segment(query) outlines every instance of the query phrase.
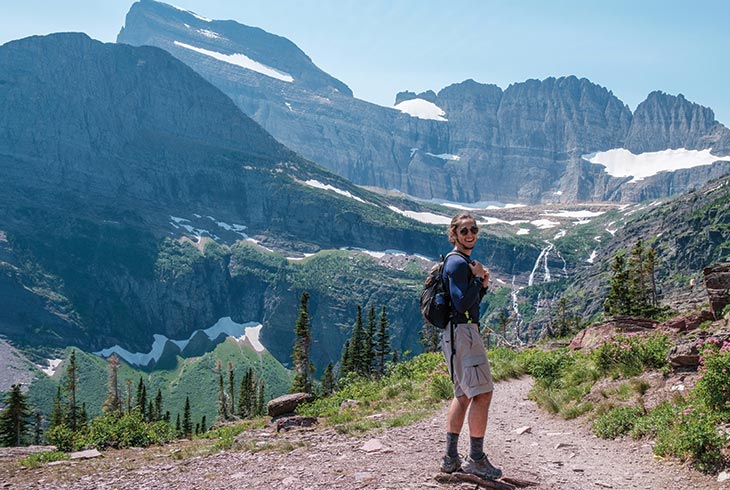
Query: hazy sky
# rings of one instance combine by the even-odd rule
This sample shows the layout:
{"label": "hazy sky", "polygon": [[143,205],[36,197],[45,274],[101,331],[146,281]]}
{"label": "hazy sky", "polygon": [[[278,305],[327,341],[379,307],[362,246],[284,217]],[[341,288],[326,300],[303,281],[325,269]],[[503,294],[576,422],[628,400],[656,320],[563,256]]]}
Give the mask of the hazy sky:
{"label": "hazy sky", "polygon": [[[722,0],[528,0],[318,0],[176,0],[172,3],[213,19],[231,19],[283,36],[297,44],[320,68],[347,84],[358,98],[392,107],[397,91],[435,91],[470,78],[502,87],[529,79],[574,75],[586,78],[610,90],[633,110],[652,90],[660,90],[712,108],[718,120],[730,127],[730,2]],[[114,42],[132,2],[128,0],[0,0],[0,44],[29,35],[65,31],[82,31],[101,41]]]}

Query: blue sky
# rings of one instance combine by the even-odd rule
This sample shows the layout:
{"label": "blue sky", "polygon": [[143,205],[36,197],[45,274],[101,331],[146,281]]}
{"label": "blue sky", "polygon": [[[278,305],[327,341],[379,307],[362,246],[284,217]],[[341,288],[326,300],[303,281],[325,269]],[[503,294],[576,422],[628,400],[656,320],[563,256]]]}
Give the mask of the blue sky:
{"label": "blue sky", "polygon": [[[730,3],[722,0],[610,0],[494,1],[484,0],[328,0],[177,0],[169,2],[213,19],[232,19],[286,37],[296,43],[319,67],[349,85],[356,97],[390,107],[398,91],[435,91],[470,78],[502,87],[528,79],[576,75],[608,88],[633,110],[653,89],[684,97],[714,110],[717,120],[730,127],[730,63]],[[127,0],[0,0],[0,44],[29,35],[63,31],[82,31],[99,40],[113,42],[133,1]]]}

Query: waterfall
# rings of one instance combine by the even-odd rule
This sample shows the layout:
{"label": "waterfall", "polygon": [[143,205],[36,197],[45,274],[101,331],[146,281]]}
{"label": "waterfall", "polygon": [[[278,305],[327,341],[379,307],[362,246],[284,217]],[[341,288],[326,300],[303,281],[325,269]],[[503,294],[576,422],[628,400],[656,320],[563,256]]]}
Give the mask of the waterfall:
{"label": "waterfall", "polygon": [[548,258],[550,251],[555,247],[552,243],[548,241],[544,241],[547,245],[541,252],[537,259],[529,276],[528,282],[528,286],[532,286],[534,282],[534,277],[537,270],[540,265],[540,262],[543,261],[544,265],[544,282],[550,282],[551,277],[548,265]]}

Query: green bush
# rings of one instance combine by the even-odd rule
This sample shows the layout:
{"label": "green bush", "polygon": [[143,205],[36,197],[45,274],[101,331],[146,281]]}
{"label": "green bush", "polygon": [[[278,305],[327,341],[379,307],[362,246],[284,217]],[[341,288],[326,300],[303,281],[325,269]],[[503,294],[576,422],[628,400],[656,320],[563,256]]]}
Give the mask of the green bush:
{"label": "green bush", "polygon": [[631,438],[638,439],[645,437],[655,438],[658,433],[669,430],[678,416],[685,406],[685,402],[681,401],[674,403],[670,401],[664,401],[655,407],[648,413],[639,418],[630,432]]}
{"label": "green bush", "polygon": [[147,423],[139,411],[134,410],[123,415],[113,414],[103,415],[94,419],[88,426],[82,436],[83,445],[87,447],[94,447],[101,450],[110,447],[118,448],[139,447],[145,447],[166,442],[174,438],[173,431],[169,424],[163,421]]}
{"label": "green bush", "polygon": [[667,364],[666,355],[671,344],[669,338],[664,334],[655,334],[647,336],[636,336],[620,335],[603,343],[593,351],[593,357],[596,365],[602,374],[617,377],[630,377],[639,375],[646,369],[661,369]]}
{"label": "green bush", "polygon": [[597,436],[604,439],[613,439],[629,433],[633,428],[638,418],[645,414],[642,407],[631,406],[629,407],[615,407],[597,418],[593,423],[591,427],[592,432]]}
{"label": "green bush", "polygon": [[725,342],[721,348],[718,342],[713,339],[708,339],[702,348],[702,354],[700,366],[698,370],[701,374],[701,378],[697,381],[695,392],[699,399],[703,403],[711,410],[716,412],[724,420],[730,420],[730,342]]}
{"label": "green bush", "polygon": [[708,473],[716,471],[724,467],[727,462],[722,452],[727,443],[725,436],[717,432],[717,419],[712,414],[690,407],[681,412],[673,424],[666,430],[658,432],[654,449],[654,453],[661,456],[672,456],[691,461],[698,470]]}
{"label": "green bush", "polygon": [[67,452],[73,451],[79,448],[80,444],[78,440],[78,435],[65,425],[61,424],[53,427],[49,430],[46,436],[49,444],[56,446],[58,451]]}
{"label": "green bush", "polygon": [[530,354],[525,353],[528,351],[518,352],[514,350],[505,348],[497,348],[489,351],[488,355],[489,359],[492,376],[495,382],[513,378],[518,378],[527,373],[527,367],[525,361]]}
{"label": "green bush", "polygon": [[567,349],[563,348],[552,351],[544,351],[537,349],[525,352],[525,363],[527,371],[539,383],[547,387],[553,386],[559,380],[562,375],[564,370],[573,364],[574,360]]}

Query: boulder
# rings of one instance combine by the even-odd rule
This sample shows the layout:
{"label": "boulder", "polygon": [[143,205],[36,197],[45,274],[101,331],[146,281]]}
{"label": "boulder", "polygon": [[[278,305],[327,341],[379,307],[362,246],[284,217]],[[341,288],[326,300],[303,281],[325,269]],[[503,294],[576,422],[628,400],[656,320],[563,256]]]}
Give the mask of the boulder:
{"label": "boulder", "polygon": [[685,332],[696,329],[698,327],[705,321],[713,321],[714,317],[712,312],[708,310],[703,310],[696,312],[692,312],[688,314],[673,318],[659,325],[659,328],[666,329],[679,333]]}
{"label": "boulder", "polygon": [[603,323],[585,328],[574,337],[569,346],[571,349],[578,350],[582,349],[589,350],[596,348],[607,340],[612,338],[617,335],[636,334],[650,333],[656,329],[657,323],[651,320],[643,318],[621,316],[623,317],[615,317]]}
{"label": "boulder", "polygon": [[313,395],[308,393],[295,393],[281,396],[268,402],[267,407],[267,412],[269,416],[276,417],[290,413],[294,413],[296,409],[300,404],[310,402],[314,399]]}
{"label": "boulder", "polygon": [[722,314],[723,308],[730,303],[730,262],[717,263],[703,269],[703,274],[711,309],[715,320],[719,320]]}

